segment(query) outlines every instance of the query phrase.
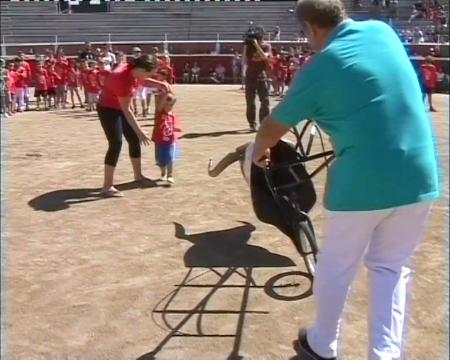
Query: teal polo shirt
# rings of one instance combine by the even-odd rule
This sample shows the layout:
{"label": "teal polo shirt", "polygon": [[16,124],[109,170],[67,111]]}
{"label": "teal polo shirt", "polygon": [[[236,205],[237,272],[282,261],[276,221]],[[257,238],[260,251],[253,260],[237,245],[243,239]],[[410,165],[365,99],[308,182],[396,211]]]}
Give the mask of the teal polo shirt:
{"label": "teal polo shirt", "polygon": [[293,127],[305,119],[313,119],[330,138],[336,157],[329,169],[324,204],[325,208],[334,211],[367,211],[384,209],[436,199],[439,194],[437,157],[433,140],[430,118],[425,108],[417,75],[398,36],[387,24],[377,21],[360,21],[346,20],[335,29],[323,50],[316,54],[310,62],[297,73],[284,99],[272,112],[272,117],[280,123]]}

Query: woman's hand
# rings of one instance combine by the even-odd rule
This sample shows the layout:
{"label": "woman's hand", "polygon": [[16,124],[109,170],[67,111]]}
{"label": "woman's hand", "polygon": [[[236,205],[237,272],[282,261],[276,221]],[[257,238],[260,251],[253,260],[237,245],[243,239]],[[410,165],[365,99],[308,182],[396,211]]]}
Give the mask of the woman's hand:
{"label": "woman's hand", "polygon": [[140,128],[137,134],[140,143],[145,146],[150,145],[151,141],[151,140]]}
{"label": "woman's hand", "polygon": [[269,165],[270,159],[270,149],[267,149],[262,152],[257,150],[258,149],[254,149],[253,156],[253,163],[257,166],[261,168],[265,168]]}
{"label": "woman's hand", "polygon": [[169,83],[165,82],[160,82],[157,87],[158,87],[158,90],[163,93],[168,93],[172,92],[172,89]]}

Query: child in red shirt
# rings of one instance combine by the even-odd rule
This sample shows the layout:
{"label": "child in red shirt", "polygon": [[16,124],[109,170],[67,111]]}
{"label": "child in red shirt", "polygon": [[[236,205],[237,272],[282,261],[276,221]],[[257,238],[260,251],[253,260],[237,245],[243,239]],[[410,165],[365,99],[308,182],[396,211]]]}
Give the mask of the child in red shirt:
{"label": "child in red shirt", "polygon": [[17,92],[16,85],[17,75],[15,70],[15,66],[13,62],[11,62],[8,66],[8,79],[7,83],[8,89],[8,112],[10,115],[16,112],[16,93]]}
{"label": "child in red shirt", "polygon": [[81,84],[83,88],[84,96],[84,104],[87,105],[88,99],[87,86],[88,88],[88,77],[87,77],[89,69],[88,67],[88,63],[86,60],[82,60],[80,63],[80,76]]}
{"label": "child in red shirt", "polygon": [[27,78],[26,83],[24,89],[24,97],[25,107],[27,111],[29,108],[29,99],[31,95],[30,92],[29,82],[30,82],[32,76],[32,72],[30,64],[25,60],[25,55],[23,51],[19,51],[18,56],[18,57],[21,61],[20,65],[24,68],[27,75],[26,80]]}
{"label": "child in red shirt", "polygon": [[78,65],[78,63],[71,59],[68,66],[66,76],[68,89],[70,93],[71,101],[72,105],[72,109],[76,108],[74,99],[74,95],[76,95],[80,105],[80,108],[84,108],[84,106],[80,96],[79,89],[81,82],[81,74]]}
{"label": "child in red shirt", "polygon": [[38,62],[36,65],[36,69],[33,77],[35,85],[35,95],[37,107],[36,110],[40,111],[41,98],[45,109],[47,109],[47,103],[48,81],[48,75],[42,63]]}
{"label": "child in red shirt", "polygon": [[289,70],[288,65],[289,67],[288,62],[286,58],[280,57],[278,61],[279,61],[277,76],[277,78],[279,86],[279,95],[280,97],[284,96],[285,87],[288,74]]}
{"label": "child in red shirt", "polygon": [[98,63],[98,70],[97,79],[100,89],[101,90],[104,86],[106,77],[110,74],[111,71],[106,68],[106,64],[104,60],[99,60]]}
{"label": "child in red shirt", "polygon": [[161,172],[161,181],[166,181],[172,184],[175,182],[173,176],[173,164],[178,154],[178,148],[177,143],[181,131],[178,117],[172,112],[176,99],[172,93],[168,93],[160,96],[155,123],[152,135],[152,140],[155,144],[155,155],[157,164],[160,168]]}
{"label": "child in red shirt", "polygon": [[47,81],[48,87],[47,94],[48,108],[50,109],[52,106],[52,99],[53,101],[53,108],[56,108],[57,104],[56,99],[56,90],[57,82],[61,80],[58,74],[55,69],[55,65],[54,62],[49,61],[48,64],[46,60],[47,66],[47,76],[48,74]]}
{"label": "child in red shirt", "polygon": [[425,88],[425,92],[428,98],[429,109],[434,112],[437,111],[433,106],[432,101],[432,95],[435,90],[437,85],[438,73],[436,66],[433,64],[433,60],[431,56],[427,56],[424,62],[421,66],[421,72],[423,77]]}
{"label": "child in red shirt", "polygon": [[86,111],[95,111],[97,102],[100,91],[100,87],[98,81],[98,71],[96,68],[96,62],[91,60],[88,64],[88,69],[86,73],[86,87],[88,99],[88,105]]}
{"label": "child in red shirt", "polygon": [[17,110],[19,112],[26,110],[25,95],[28,88],[29,74],[26,68],[22,65],[22,61],[19,57],[14,60],[16,76],[15,83],[16,90]]}
{"label": "child in red shirt", "polygon": [[66,108],[67,88],[67,81],[66,77],[68,64],[64,57],[58,56],[54,66],[56,72],[58,76],[55,80],[56,89],[56,108]]}

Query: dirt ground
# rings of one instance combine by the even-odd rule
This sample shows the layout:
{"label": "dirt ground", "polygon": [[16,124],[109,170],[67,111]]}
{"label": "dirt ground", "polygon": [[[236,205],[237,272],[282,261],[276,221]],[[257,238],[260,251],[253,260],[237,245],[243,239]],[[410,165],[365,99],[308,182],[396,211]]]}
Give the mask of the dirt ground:
{"label": "dirt ground", "polygon": [[[126,197],[118,199],[101,199],[96,195],[101,182],[106,142],[97,118],[79,109],[48,112],[30,112],[17,115],[3,123],[3,185],[5,226],[2,230],[4,269],[3,275],[6,347],[7,360],[53,359],[102,360],[148,359],[167,360],[289,360],[297,354],[292,346],[300,328],[309,325],[314,319],[313,297],[309,296],[310,280],[301,273],[274,281],[277,275],[293,271],[306,271],[302,261],[289,240],[273,227],[258,222],[252,211],[248,190],[235,164],[216,179],[209,178],[206,171],[209,158],[217,159],[254,136],[246,131],[244,95],[236,86],[178,86],[176,90],[184,137],[179,161],[176,166],[176,184],[169,188],[153,183],[143,189],[134,184],[125,141],[117,172],[117,180]],[[435,206],[426,238],[416,256],[408,332],[405,336],[406,360],[448,360],[448,182],[449,144],[448,95],[434,99],[440,112],[433,114],[442,165],[443,197]],[[346,360],[361,360],[366,357],[367,337],[366,315],[367,301],[366,273],[362,269],[354,285],[342,328],[341,357]],[[143,150],[144,173],[154,180],[158,177],[153,148]],[[320,200],[311,214],[320,239],[323,218]],[[284,301],[275,295],[283,291],[304,296],[298,301]],[[324,172],[315,181],[319,197],[323,194]],[[151,132],[152,120],[141,123]]]}

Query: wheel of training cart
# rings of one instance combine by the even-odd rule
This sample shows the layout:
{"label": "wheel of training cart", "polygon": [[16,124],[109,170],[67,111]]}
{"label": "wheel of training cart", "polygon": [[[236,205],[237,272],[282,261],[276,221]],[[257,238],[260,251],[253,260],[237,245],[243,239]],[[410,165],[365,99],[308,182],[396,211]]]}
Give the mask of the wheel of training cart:
{"label": "wheel of training cart", "polygon": [[309,297],[312,293],[312,282],[313,280],[310,274],[300,271],[289,271],[287,272],[281,273],[274,276],[269,279],[264,286],[264,292],[273,299],[285,301],[297,301]]}
{"label": "wheel of training cart", "polygon": [[307,269],[310,275],[314,277],[315,273],[316,258],[318,250],[315,234],[311,224],[307,221],[300,221],[297,225],[295,231],[299,247],[298,245],[300,253],[304,260]]}

